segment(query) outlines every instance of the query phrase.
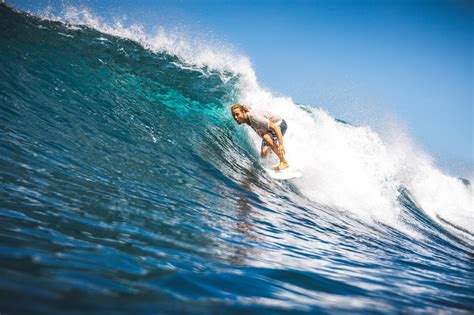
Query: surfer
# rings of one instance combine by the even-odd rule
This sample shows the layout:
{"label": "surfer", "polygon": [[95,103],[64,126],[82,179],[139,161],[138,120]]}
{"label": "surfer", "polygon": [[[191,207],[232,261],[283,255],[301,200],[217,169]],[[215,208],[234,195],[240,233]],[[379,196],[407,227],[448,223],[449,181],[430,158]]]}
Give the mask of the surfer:
{"label": "surfer", "polygon": [[286,121],[278,115],[269,112],[252,110],[248,105],[234,104],[231,108],[232,115],[234,119],[239,125],[243,123],[247,124],[255,130],[258,135],[262,138],[261,151],[261,157],[266,158],[269,156],[272,150],[278,157],[280,162],[274,169],[278,171],[288,168],[289,166],[284,156],[285,152],[283,141],[283,135],[286,133],[287,127]]}

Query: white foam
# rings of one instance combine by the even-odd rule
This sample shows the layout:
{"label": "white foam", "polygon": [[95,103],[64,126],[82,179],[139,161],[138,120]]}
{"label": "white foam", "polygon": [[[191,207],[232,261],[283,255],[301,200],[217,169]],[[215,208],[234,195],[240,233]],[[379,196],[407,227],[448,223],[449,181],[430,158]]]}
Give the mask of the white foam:
{"label": "white foam", "polygon": [[[472,239],[469,235],[450,228],[443,220],[474,234],[474,196],[472,188],[463,184],[461,180],[448,176],[434,166],[430,157],[417,148],[403,131],[392,126],[392,137],[384,140],[368,126],[356,127],[339,123],[321,108],[309,108],[309,112],[303,110],[288,98],[271,96],[270,92],[253,87],[244,91],[242,95],[243,102],[251,104],[257,109],[271,109],[285,117],[288,123],[288,131],[284,138],[288,161],[304,171],[304,176],[294,182],[306,196],[315,201],[352,212],[362,219],[380,221],[408,232],[407,228],[401,223],[399,216],[402,208],[398,200],[401,188],[407,188],[417,205],[435,222],[449,229],[453,232]],[[251,135],[257,147],[261,139]]]}
{"label": "white foam", "polygon": [[[250,61],[247,57],[235,53],[220,43],[201,39],[197,40],[188,35],[159,28],[150,36],[144,30],[142,26],[136,24],[125,26],[122,20],[109,25],[86,9],[68,5],[59,16],[53,16],[50,9],[42,17],[76,25],[86,25],[102,32],[136,41],[148,49],[165,52],[176,55],[191,66],[204,67],[224,73],[229,71],[240,78],[238,85],[240,103],[251,104],[254,108],[274,111],[282,115],[288,123],[288,131],[284,138],[288,161],[304,171],[304,176],[294,182],[307,197],[321,203],[349,211],[363,219],[370,220],[374,219],[404,229],[399,220],[399,214],[402,209],[398,201],[400,187],[408,188],[417,203],[429,217],[440,224],[445,220],[474,234],[473,189],[464,185],[460,180],[445,175],[434,166],[430,158],[415,146],[406,134],[394,128],[391,136],[384,140],[369,127],[356,127],[339,123],[321,108],[304,108],[296,105],[289,97],[276,96],[268,90],[260,86]],[[248,132],[258,149],[261,141],[254,133]]]}
{"label": "white foam", "polygon": [[[158,25],[150,36],[142,25],[138,24],[134,24],[126,25],[126,18],[115,19],[113,23],[108,23],[85,7],[79,7],[71,5],[64,6],[64,7],[59,15],[54,15],[51,6],[39,14],[44,19],[63,22],[69,27],[75,29],[79,25],[84,25],[95,29],[101,32],[115,36],[132,40],[138,42],[145,48],[157,52],[164,52],[178,57],[185,63],[195,66],[195,69],[206,68],[217,71],[222,73],[229,72],[256,82],[256,76],[249,59],[244,56],[231,51],[228,44],[223,44],[215,40],[194,34],[191,35],[177,29],[173,30],[168,30]],[[227,78],[223,76],[224,81]]]}

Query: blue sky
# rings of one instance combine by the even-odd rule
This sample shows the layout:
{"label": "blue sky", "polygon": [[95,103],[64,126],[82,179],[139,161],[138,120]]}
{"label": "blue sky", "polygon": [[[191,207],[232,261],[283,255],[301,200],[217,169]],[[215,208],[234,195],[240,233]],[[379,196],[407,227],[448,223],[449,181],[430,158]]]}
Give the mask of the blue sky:
{"label": "blue sky", "polygon": [[259,82],[276,94],[292,97],[295,102],[323,107],[336,117],[356,123],[367,123],[382,132],[387,119],[395,117],[411,135],[417,144],[435,158],[442,167],[457,173],[474,170],[473,133],[473,29],[474,5],[469,1],[390,1],[386,0],[374,1],[163,1],[130,0],[122,1],[103,0],[71,1],[13,0],[6,2],[21,9],[35,10],[48,6],[59,7],[62,3],[81,4],[105,19],[126,15],[131,23],[140,23],[150,30],[158,25],[183,29],[190,35],[213,38],[230,45],[250,59],[256,71]]}

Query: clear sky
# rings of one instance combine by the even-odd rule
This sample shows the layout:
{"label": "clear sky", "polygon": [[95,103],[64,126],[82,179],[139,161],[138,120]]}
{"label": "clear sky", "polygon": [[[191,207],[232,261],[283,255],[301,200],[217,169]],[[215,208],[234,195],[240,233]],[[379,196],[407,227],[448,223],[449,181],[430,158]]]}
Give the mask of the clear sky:
{"label": "clear sky", "polygon": [[95,0],[82,1],[26,0],[13,0],[5,2],[21,9],[37,10],[49,4],[57,8],[63,3],[80,4],[105,19],[126,16],[131,23],[140,23],[151,30],[158,25],[185,30],[190,35],[213,38],[228,44],[251,60],[261,85],[280,95],[291,96],[295,102],[323,107],[336,117],[355,123],[367,123],[381,131],[387,117],[395,117],[411,135],[417,144],[435,158],[445,168],[452,170],[468,169],[471,173],[474,169],[473,129],[473,30],[474,2],[457,0],[447,1],[387,1],[341,1],[209,1]]}

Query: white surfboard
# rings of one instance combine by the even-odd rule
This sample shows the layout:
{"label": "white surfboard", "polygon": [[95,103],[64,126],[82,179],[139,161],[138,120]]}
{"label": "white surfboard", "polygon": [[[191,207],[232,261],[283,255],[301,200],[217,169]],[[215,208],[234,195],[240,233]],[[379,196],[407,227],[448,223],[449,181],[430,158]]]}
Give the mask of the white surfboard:
{"label": "white surfboard", "polygon": [[301,170],[294,168],[290,167],[280,171],[276,171],[273,169],[269,169],[265,168],[266,171],[272,178],[280,180],[287,180],[301,177],[303,175],[302,174]]}

